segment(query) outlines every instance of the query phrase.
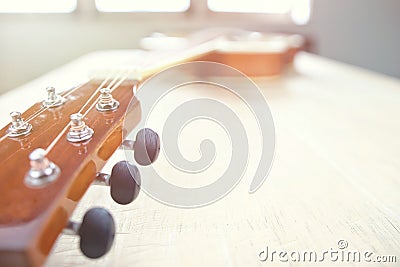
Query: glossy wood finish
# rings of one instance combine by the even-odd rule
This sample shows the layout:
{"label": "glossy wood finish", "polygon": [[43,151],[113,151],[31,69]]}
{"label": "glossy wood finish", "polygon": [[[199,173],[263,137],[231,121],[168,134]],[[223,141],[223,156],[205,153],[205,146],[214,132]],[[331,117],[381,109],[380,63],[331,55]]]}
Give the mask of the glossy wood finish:
{"label": "glossy wood finish", "polygon": [[286,51],[275,53],[249,53],[251,52],[243,53],[223,53],[216,51],[197,59],[199,60],[216,62],[225,64],[238,70],[247,75],[252,77],[259,76],[271,76],[280,75],[284,70],[287,63],[285,59],[287,55]]}
{"label": "glossy wood finish", "polygon": [[[113,95],[120,103],[120,107],[113,112],[100,112],[93,108],[83,120],[95,131],[93,138],[83,143],[73,144],[67,141],[64,135],[49,153],[47,157],[61,168],[61,175],[57,180],[43,188],[28,188],[24,182],[24,177],[29,169],[28,155],[35,148],[47,148],[52,141],[69,122],[70,114],[77,112],[98,87],[100,81],[91,81],[68,96],[68,100],[65,105],[56,108],[48,109],[29,122],[33,125],[33,131],[28,137],[12,139],[8,138],[1,142],[0,155],[2,170],[0,178],[0,266],[41,266],[57,237],[64,227],[78,202],[86,191],[98,172],[121,143],[122,137],[122,125],[126,108],[133,97],[132,88],[133,82],[127,81],[114,91]],[[140,103],[138,101],[129,115],[132,129],[141,118]],[[28,109],[23,115],[24,119],[29,117],[42,107],[39,103]],[[0,130],[0,136],[4,136],[6,128]]]}
{"label": "glossy wood finish", "polygon": [[[231,30],[216,32],[212,30],[209,31],[205,30],[199,33],[182,35],[183,34],[165,34],[160,37],[147,37],[142,48],[148,48],[154,53],[158,53],[159,58],[169,58],[162,65],[163,68],[190,60],[207,61],[222,63],[234,68],[251,77],[262,76],[274,76],[282,74],[288,64],[292,63],[295,55],[303,48],[305,40],[301,35],[279,34],[262,33],[256,32],[239,31]],[[186,44],[183,49],[189,53],[184,53],[183,57],[174,57],[175,54],[180,54],[179,50],[170,44],[171,47],[166,47],[168,44],[168,38],[176,38],[186,40]]]}

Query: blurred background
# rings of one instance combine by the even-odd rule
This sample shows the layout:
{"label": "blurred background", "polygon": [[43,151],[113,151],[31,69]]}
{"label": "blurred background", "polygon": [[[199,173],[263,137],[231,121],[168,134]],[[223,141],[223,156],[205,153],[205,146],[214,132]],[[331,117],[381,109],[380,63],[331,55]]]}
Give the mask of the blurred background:
{"label": "blurred background", "polygon": [[195,30],[210,27],[239,27],[245,29],[260,31],[290,33],[299,33],[306,37],[308,51],[330,58],[400,78],[400,15],[400,1],[395,0],[220,0],[51,0],[0,0],[0,94],[12,89],[80,56],[92,51],[108,49],[137,49],[140,38],[154,31]]}

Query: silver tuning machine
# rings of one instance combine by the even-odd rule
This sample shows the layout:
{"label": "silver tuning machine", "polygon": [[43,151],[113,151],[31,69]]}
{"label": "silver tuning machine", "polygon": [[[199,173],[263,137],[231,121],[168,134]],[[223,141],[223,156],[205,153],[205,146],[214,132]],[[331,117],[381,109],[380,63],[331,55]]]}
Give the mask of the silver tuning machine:
{"label": "silver tuning machine", "polygon": [[87,126],[83,120],[83,116],[79,113],[75,113],[70,116],[71,121],[70,124],[70,129],[68,133],[67,134],[67,140],[70,142],[76,143],[77,142],[81,142],[89,139],[93,136],[94,132],[91,128]]}
{"label": "silver tuning machine", "polygon": [[21,113],[15,111],[10,113],[11,119],[11,124],[7,131],[6,132],[7,136],[12,137],[17,137],[27,135],[32,131],[32,125],[29,123],[24,121],[22,117],[21,118]]}
{"label": "silver tuning machine", "polygon": [[103,88],[101,89],[100,90],[100,97],[96,105],[96,109],[101,112],[112,111],[118,108],[119,106],[119,102],[113,98],[113,97],[109,88]]}
{"label": "silver tuning machine", "polygon": [[101,257],[107,253],[110,249],[113,243],[115,235],[115,223],[113,218],[111,214],[106,210],[102,208],[92,208],[85,213],[82,223],[75,222],[69,221],[63,232],[64,234],[71,235],[78,235],[80,238],[80,248],[82,253],[89,258],[95,259]]}
{"label": "silver tuning machine", "polygon": [[42,105],[47,108],[56,107],[60,106],[64,104],[66,100],[65,98],[58,94],[57,95],[54,87],[48,87],[46,88],[47,94],[47,99],[43,100]]}
{"label": "silver tuning machine", "polygon": [[30,162],[30,169],[27,173],[25,177],[25,183],[30,187],[42,187],[49,183],[50,183],[57,179],[60,173],[59,167],[52,162],[48,160],[46,156],[46,152],[43,148],[39,148],[31,152],[29,156]]}

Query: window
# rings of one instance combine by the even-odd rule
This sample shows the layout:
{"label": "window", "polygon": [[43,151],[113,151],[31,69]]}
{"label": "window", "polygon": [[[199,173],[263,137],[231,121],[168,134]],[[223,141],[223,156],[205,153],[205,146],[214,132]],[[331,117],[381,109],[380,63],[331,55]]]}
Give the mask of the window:
{"label": "window", "polygon": [[189,8],[190,4],[190,0],[96,0],[96,7],[99,11],[104,12],[181,12],[185,11]]}
{"label": "window", "polygon": [[294,0],[292,4],[292,6],[291,15],[292,19],[296,24],[301,25],[307,24],[310,19],[311,13],[311,0]]}
{"label": "window", "polygon": [[77,0],[0,0],[0,13],[66,13],[73,12],[76,8],[77,4]]}
{"label": "window", "polygon": [[208,0],[208,6],[210,10],[218,12],[230,12],[253,13],[281,13],[281,14],[289,12],[291,7],[291,0]]}
{"label": "window", "polygon": [[305,24],[309,21],[311,10],[311,0],[207,0],[208,6],[209,9],[216,12],[229,12],[252,13],[282,14],[290,14],[293,21],[297,24],[301,25]]}

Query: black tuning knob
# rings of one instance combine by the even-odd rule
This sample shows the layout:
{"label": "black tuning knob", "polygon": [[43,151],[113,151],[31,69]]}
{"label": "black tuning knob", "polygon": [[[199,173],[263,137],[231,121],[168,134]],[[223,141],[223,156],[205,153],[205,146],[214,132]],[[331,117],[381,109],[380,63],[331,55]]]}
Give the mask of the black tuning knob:
{"label": "black tuning knob", "polygon": [[140,173],[137,167],[127,161],[121,161],[115,164],[110,175],[102,173],[98,173],[96,179],[96,183],[99,184],[110,186],[110,194],[114,201],[120,204],[125,205],[130,203],[137,198],[140,191],[141,180]]}
{"label": "black tuning knob", "polygon": [[68,234],[75,234],[80,236],[80,248],[83,254],[89,258],[97,258],[101,257],[107,253],[110,249],[113,243],[115,234],[115,224],[113,218],[110,213],[106,210],[102,208],[92,208],[86,212],[83,219],[81,224],[74,222],[69,222],[69,223],[64,232]]}
{"label": "black tuning knob", "polygon": [[141,180],[140,173],[137,167],[127,161],[121,161],[114,165],[112,170],[109,182],[110,184],[110,192],[112,197],[117,203],[122,204],[128,204],[137,198],[140,191]]}
{"label": "black tuning knob", "polygon": [[126,148],[134,150],[134,157],[137,163],[143,166],[151,165],[157,159],[160,149],[160,138],[156,132],[148,128],[143,128],[137,133],[135,141],[126,140],[122,143]]}

